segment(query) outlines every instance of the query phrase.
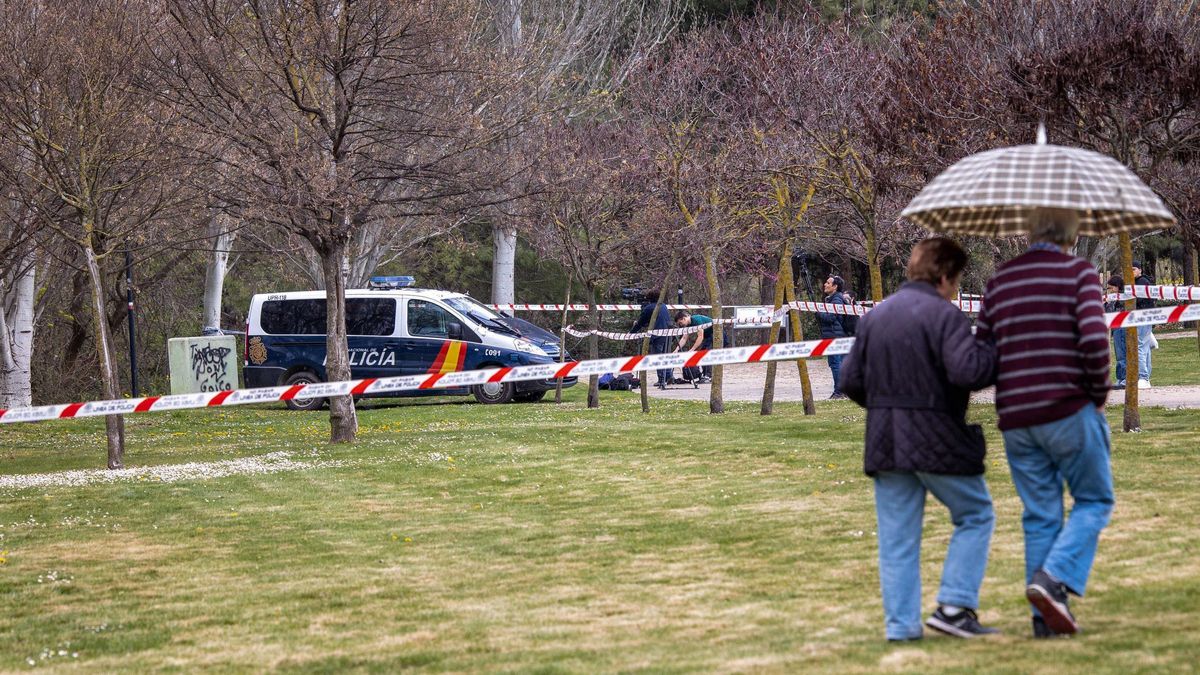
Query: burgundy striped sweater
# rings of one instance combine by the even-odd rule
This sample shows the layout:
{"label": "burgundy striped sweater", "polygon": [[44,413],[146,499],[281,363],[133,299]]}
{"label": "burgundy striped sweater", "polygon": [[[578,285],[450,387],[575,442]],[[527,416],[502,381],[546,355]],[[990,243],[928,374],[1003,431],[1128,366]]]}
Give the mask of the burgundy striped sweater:
{"label": "burgundy striped sweater", "polygon": [[998,372],[995,399],[1001,430],[1040,425],[1068,417],[1087,405],[1104,405],[1109,391],[1110,354],[1098,272],[1088,261],[1060,252],[1037,248],[1003,264],[988,284],[976,326],[978,337],[995,339],[998,355]]}

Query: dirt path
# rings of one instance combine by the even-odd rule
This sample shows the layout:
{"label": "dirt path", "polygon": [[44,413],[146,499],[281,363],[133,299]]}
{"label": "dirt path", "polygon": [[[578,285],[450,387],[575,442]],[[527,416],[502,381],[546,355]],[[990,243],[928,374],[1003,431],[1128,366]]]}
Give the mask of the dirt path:
{"label": "dirt path", "polygon": [[[760,401],[766,372],[766,364],[741,364],[725,367],[724,398],[730,401]],[[1164,386],[1140,390],[1139,403],[1144,406],[1158,406],[1172,408],[1200,408],[1200,386]],[[802,401],[802,394],[795,362],[781,362],[778,367],[776,386],[776,401]],[[807,361],[815,398],[819,400],[827,399],[832,392],[832,378],[826,361]],[[689,385],[673,385],[664,392],[652,387],[649,392],[655,397],[682,400],[707,400],[709,395],[709,385],[702,385],[697,389]],[[974,395],[973,400],[977,402],[993,402],[993,390],[987,389]],[[1110,393],[1109,403],[1115,405],[1124,404],[1124,394],[1122,390]]]}

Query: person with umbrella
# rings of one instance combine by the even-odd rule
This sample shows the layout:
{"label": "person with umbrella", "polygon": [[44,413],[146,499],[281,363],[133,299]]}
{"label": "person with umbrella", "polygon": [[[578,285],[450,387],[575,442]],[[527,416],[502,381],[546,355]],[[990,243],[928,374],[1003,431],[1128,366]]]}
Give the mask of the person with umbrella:
{"label": "person with umbrella", "polygon": [[[1110,461],[1111,439],[1104,408],[1108,394],[1110,361],[1099,274],[1090,263],[1069,253],[1079,234],[1098,236],[1174,225],[1174,217],[1157,196],[1127,168],[1111,158],[1086,150],[1045,144],[1045,132],[1039,128],[1038,143],[988,151],[964,158],[930,182],[902,212],[902,216],[935,230],[987,235],[1029,234],[1030,250],[1001,266],[989,282],[976,325],[977,337],[995,340],[999,357],[995,400],[1013,481],[1024,507],[1022,522],[1025,538],[1026,598],[1032,605],[1034,637],[1076,633],[1080,627],[1069,607],[1069,594],[1083,596],[1098,548],[1099,533],[1107,524],[1115,502]],[[1074,502],[1068,518],[1064,519],[1063,488],[1064,480]]]}

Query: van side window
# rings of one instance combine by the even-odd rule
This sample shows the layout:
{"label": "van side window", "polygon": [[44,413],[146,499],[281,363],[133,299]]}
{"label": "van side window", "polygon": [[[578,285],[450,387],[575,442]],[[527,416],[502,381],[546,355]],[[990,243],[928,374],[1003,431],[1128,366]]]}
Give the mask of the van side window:
{"label": "van side window", "polygon": [[448,337],[447,322],[453,319],[447,311],[434,303],[425,300],[409,299],[407,305],[407,324],[409,336],[418,337],[435,337],[444,338]]}
{"label": "van side window", "polygon": [[347,298],[346,303],[346,322],[348,335],[362,335],[385,336],[392,335],[395,331],[395,300],[388,298]]}
{"label": "van side window", "polygon": [[285,335],[323,335],[326,331],[326,299],[306,299],[304,300],[277,300],[264,302],[261,309],[260,323],[263,331],[270,334]]}

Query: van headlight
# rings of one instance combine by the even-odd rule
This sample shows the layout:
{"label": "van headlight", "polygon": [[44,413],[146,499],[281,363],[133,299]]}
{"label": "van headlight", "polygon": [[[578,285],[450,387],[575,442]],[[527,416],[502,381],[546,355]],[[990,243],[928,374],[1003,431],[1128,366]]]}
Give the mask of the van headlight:
{"label": "van headlight", "polygon": [[515,349],[521,352],[533,354],[545,354],[545,352],[527,340],[521,339],[516,339],[514,342]]}

